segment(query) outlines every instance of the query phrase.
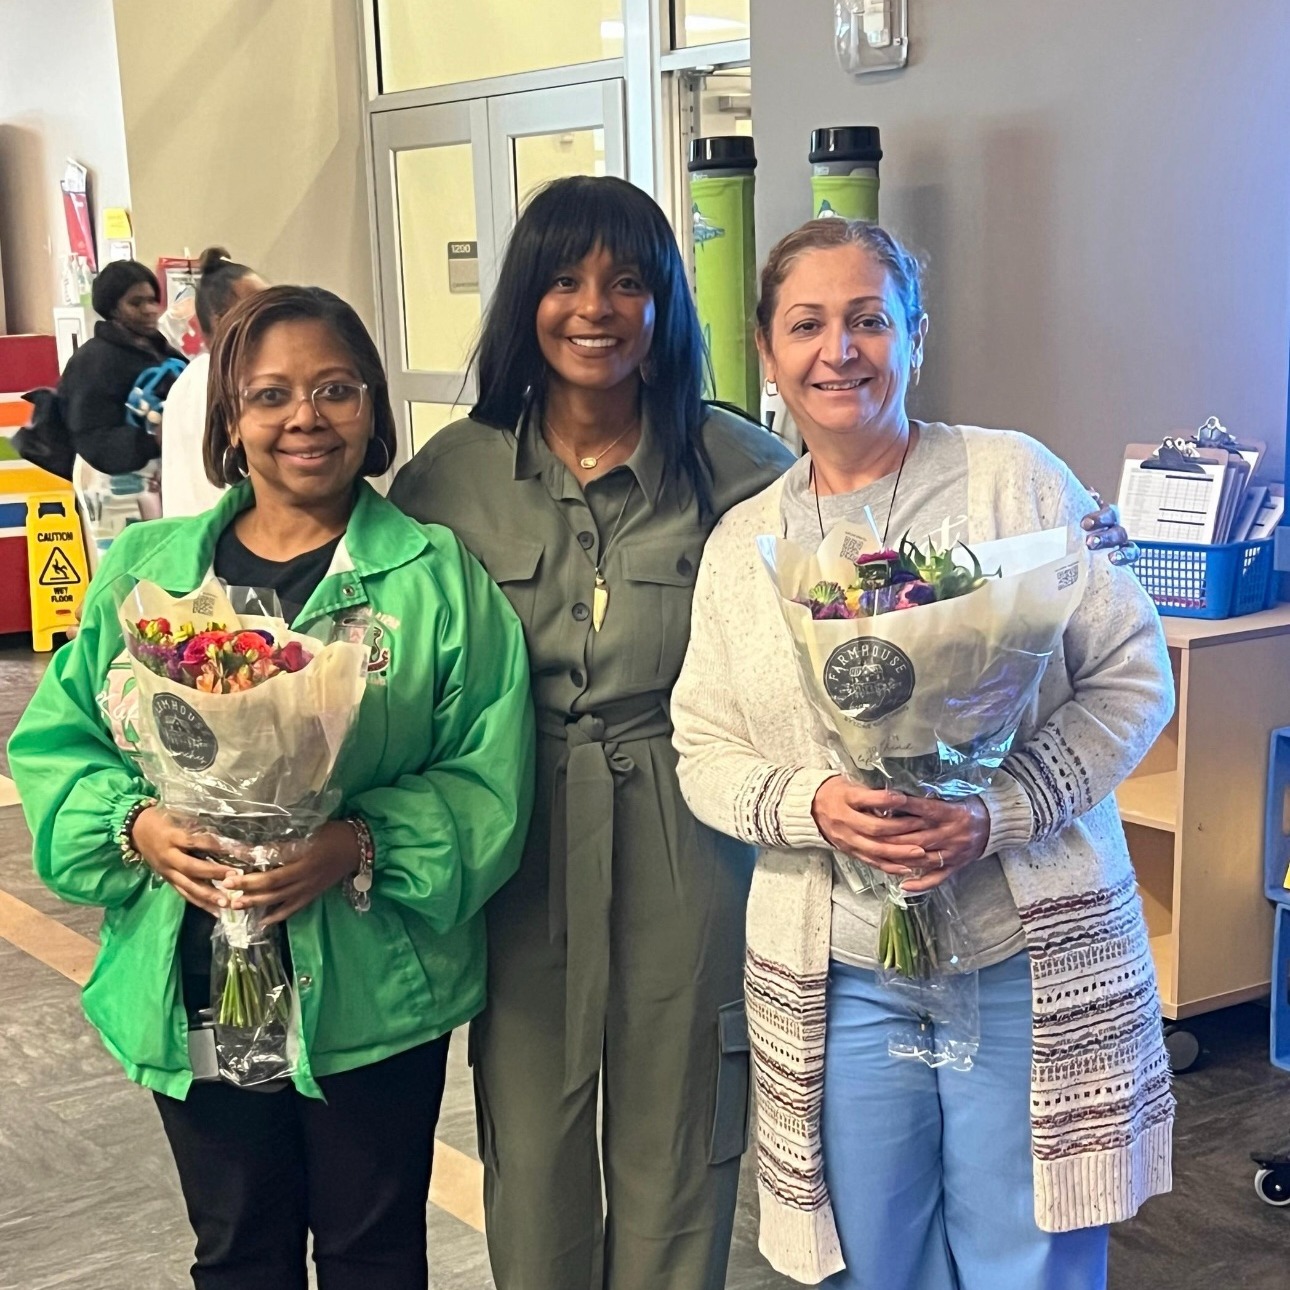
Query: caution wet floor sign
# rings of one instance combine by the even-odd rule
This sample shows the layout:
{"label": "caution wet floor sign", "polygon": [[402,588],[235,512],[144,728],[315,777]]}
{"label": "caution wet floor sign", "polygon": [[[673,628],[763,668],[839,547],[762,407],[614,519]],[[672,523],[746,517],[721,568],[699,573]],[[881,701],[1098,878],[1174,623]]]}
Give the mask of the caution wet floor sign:
{"label": "caution wet floor sign", "polygon": [[53,649],[53,634],[67,631],[76,625],[88,578],[87,563],[79,519],[72,493],[31,494],[27,500],[27,548],[32,624],[33,649],[44,652]]}

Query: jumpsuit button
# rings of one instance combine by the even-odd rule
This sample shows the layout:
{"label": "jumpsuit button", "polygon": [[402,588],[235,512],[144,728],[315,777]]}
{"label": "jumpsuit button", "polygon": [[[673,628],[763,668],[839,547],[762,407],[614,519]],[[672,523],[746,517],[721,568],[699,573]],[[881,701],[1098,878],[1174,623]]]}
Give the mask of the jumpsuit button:
{"label": "jumpsuit button", "polygon": [[570,679],[575,686],[579,688],[583,687],[585,681],[584,674],[577,668],[571,670],[570,675]]}
{"label": "jumpsuit button", "polygon": [[577,539],[580,545],[584,550],[588,550],[594,545],[595,539],[594,535],[589,531],[582,531],[577,535]]}
{"label": "jumpsuit button", "polygon": [[689,559],[683,555],[678,560],[676,566],[677,572],[683,576],[688,576],[693,570],[693,566]]}
{"label": "jumpsuit button", "polygon": [[586,620],[589,615],[589,610],[587,605],[582,602],[577,602],[572,608],[572,615],[574,619],[580,622]]}

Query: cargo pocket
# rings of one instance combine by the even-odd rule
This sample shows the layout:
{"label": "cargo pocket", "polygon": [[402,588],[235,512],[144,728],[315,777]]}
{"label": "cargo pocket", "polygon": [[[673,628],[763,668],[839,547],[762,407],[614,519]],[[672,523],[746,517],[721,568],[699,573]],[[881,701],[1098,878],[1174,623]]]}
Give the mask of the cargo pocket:
{"label": "cargo pocket", "polygon": [[741,1156],[748,1147],[750,1098],[750,1054],[745,1003],[741,1000],[718,1008],[719,1059],[709,1164],[716,1165]]}
{"label": "cargo pocket", "polygon": [[537,572],[544,549],[542,544],[509,537],[501,544],[496,538],[486,543],[470,532],[463,530],[459,535],[466,546],[482,563],[489,575],[505,595],[523,624],[527,627],[533,619],[537,590]]}
{"label": "cargo pocket", "polygon": [[622,564],[633,626],[630,657],[630,679],[637,683],[672,682],[679,671],[689,639],[692,600],[697,569],[698,551],[687,547],[683,541],[669,540],[622,544]]}
{"label": "cargo pocket", "polygon": [[478,1062],[478,1021],[470,1023],[468,1033],[468,1063],[472,1070],[474,1088],[478,1155],[485,1168],[495,1173],[498,1167],[497,1162],[494,1127],[489,1111],[483,1075]]}

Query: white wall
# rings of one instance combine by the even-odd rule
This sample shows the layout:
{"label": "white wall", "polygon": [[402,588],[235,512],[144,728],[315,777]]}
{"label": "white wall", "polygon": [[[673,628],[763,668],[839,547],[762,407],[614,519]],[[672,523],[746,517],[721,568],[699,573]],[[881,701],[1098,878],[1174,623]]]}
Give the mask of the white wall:
{"label": "white wall", "polygon": [[1070,6],[1045,0],[909,0],[913,58],[903,72],[853,79],[839,69],[832,51],[828,0],[752,0],[754,127],[759,159],[757,221],[759,251],[809,216],[808,133],[820,125],[877,124],[883,133],[881,219],[927,257],[931,326],[927,365],[914,409],[923,416],[1026,429],[1054,447],[1087,481],[1114,492],[1123,443],[1197,425],[1212,412],[1236,432],[1270,440],[1279,479],[1285,435],[1290,305],[1290,17],[1285,0],[1248,0],[1217,6],[1205,0],[1093,0]]}
{"label": "white wall", "polygon": [[51,310],[59,300],[58,281],[68,246],[59,182],[69,155],[90,169],[92,205],[102,258],[101,215],[106,207],[131,205],[112,0],[0,0],[0,255],[3,261],[5,315],[9,332],[53,331]]}

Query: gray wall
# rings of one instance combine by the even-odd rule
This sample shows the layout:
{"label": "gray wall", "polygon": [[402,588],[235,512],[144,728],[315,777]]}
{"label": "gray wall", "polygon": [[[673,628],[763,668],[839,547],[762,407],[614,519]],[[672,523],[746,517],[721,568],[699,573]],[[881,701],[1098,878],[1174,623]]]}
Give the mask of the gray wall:
{"label": "gray wall", "polygon": [[1272,478],[1282,478],[1290,334],[1290,9],[1285,0],[1244,0],[1224,6],[1198,0],[909,0],[913,56],[904,71],[855,79],[841,71],[832,52],[830,0],[752,0],[754,125],[759,155],[757,225],[759,251],[809,216],[808,132],[821,124],[877,124],[883,132],[881,218],[926,258],[931,326],[927,364],[913,410],[921,416],[1028,430],[1060,453],[1089,482],[1114,492],[1124,443],[1196,425],[1213,412],[1235,432],[1270,440]]}

